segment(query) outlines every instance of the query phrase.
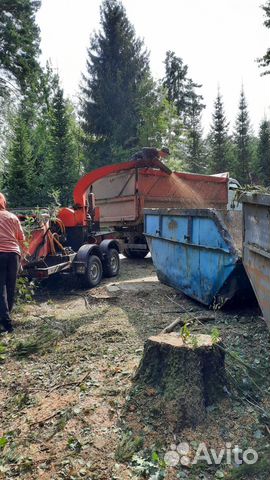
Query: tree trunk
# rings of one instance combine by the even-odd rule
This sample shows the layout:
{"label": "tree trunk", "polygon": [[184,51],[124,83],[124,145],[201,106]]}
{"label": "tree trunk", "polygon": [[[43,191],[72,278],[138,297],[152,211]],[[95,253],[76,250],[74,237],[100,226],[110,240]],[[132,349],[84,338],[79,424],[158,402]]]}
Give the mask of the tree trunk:
{"label": "tree trunk", "polygon": [[134,384],[126,407],[127,421],[132,423],[136,416],[136,422],[144,423],[144,419],[148,417],[148,421],[154,428],[165,427],[172,432],[178,432],[185,427],[193,427],[202,422],[206,415],[206,407],[220,400],[224,395],[225,376],[224,357],[224,351],[218,343],[213,344],[211,337],[207,335],[192,335],[191,340],[184,342],[180,335],[175,333],[170,333],[150,337],[145,344],[143,357],[134,378]]}

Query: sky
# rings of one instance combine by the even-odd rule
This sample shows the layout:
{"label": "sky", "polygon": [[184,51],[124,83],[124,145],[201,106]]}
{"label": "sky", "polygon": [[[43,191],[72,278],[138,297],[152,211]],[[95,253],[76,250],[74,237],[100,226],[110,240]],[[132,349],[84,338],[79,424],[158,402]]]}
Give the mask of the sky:
{"label": "sky", "polygon": [[[270,120],[270,75],[262,77],[256,59],[262,56],[270,46],[270,30],[263,25],[264,13],[260,6],[267,0],[159,0],[122,0],[129,19],[134,26],[137,36],[141,37],[150,53],[150,65],[154,78],[158,79],[164,77],[164,62],[166,51],[174,51],[189,67],[189,76],[196,82],[202,84],[201,93],[204,97],[206,108],[203,113],[202,123],[206,134],[209,129],[218,88],[222,94],[226,116],[232,130],[238,112],[239,98],[242,83],[245,91],[253,131],[257,135],[260,122],[265,116]],[[86,60],[91,34],[99,29],[100,15],[99,11],[101,0],[42,0],[42,5],[37,15],[37,22],[41,31],[42,64],[49,60],[58,72],[66,95],[75,100],[79,92],[79,85],[82,73],[86,71]]]}

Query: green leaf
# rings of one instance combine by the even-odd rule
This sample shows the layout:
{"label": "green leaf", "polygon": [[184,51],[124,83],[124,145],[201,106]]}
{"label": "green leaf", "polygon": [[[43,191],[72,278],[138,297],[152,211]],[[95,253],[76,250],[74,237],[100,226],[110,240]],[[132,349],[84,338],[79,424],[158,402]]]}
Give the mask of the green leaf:
{"label": "green leaf", "polygon": [[159,461],[159,456],[157,452],[155,450],[152,454],[152,461],[158,463]]}
{"label": "green leaf", "polygon": [[5,438],[7,437],[0,437],[0,449],[4,449],[4,448],[8,442],[9,441]]}

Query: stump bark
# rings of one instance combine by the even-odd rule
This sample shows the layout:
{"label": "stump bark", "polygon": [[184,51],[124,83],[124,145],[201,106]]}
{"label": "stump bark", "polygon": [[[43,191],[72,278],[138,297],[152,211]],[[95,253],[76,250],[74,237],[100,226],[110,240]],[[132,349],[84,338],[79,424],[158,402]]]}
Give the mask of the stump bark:
{"label": "stump bark", "polygon": [[129,419],[133,422],[135,415],[137,422],[143,423],[145,418],[155,428],[164,427],[175,433],[186,427],[193,427],[202,422],[206,416],[206,407],[220,400],[224,395],[224,386],[226,382],[224,359],[224,351],[218,343],[213,344],[211,337],[207,335],[200,335],[192,336],[192,342],[185,342],[177,333],[170,333],[150,337],[145,344],[143,357],[134,378],[134,384],[130,394],[127,409]]}

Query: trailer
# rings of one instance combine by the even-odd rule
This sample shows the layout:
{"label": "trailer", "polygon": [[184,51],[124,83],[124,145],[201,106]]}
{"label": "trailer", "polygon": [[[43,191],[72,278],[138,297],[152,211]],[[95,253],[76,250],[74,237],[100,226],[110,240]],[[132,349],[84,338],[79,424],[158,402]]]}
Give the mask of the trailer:
{"label": "trailer", "polygon": [[241,201],[243,204],[243,263],[252,285],[259,304],[268,327],[270,329],[270,194],[248,193],[241,196]]}
{"label": "trailer", "polygon": [[74,249],[67,235],[65,224],[58,217],[52,216],[45,208],[40,211],[15,211],[23,226],[26,236],[25,250],[22,259],[23,275],[31,278],[44,279],[56,274],[62,273],[69,274],[77,278],[84,287],[94,287],[98,285],[103,277],[113,277],[118,275],[120,265],[119,254],[120,250],[119,243],[105,234],[97,236],[92,236],[91,219],[88,214],[86,225],[87,225],[88,236],[83,242],[83,235],[79,236],[80,241],[77,241]]}
{"label": "trailer", "polygon": [[60,213],[60,217],[66,225],[68,236],[73,235],[73,243],[79,234],[84,234],[82,230],[76,232],[76,226],[81,227],[85,217],[84,211],[88,208],[87,204],[92,203],[92,198],[95,197],[95,216],[97,220],[97,229],[109,230],[113,236],[121,241],[123,253],[128,257],[135,258],[144,258],[149,251],[144,234],[144,208],[160,208],[173,207],[186,208],[211,207],[226,210],[228,205],[229,180],[228,175],[218,176],[201,175],[190,173],[171,172],[163,163],[157,160],[138,160],[102,167],[87,174],[80,179],[74,190],[74,209],[63,209]]}

